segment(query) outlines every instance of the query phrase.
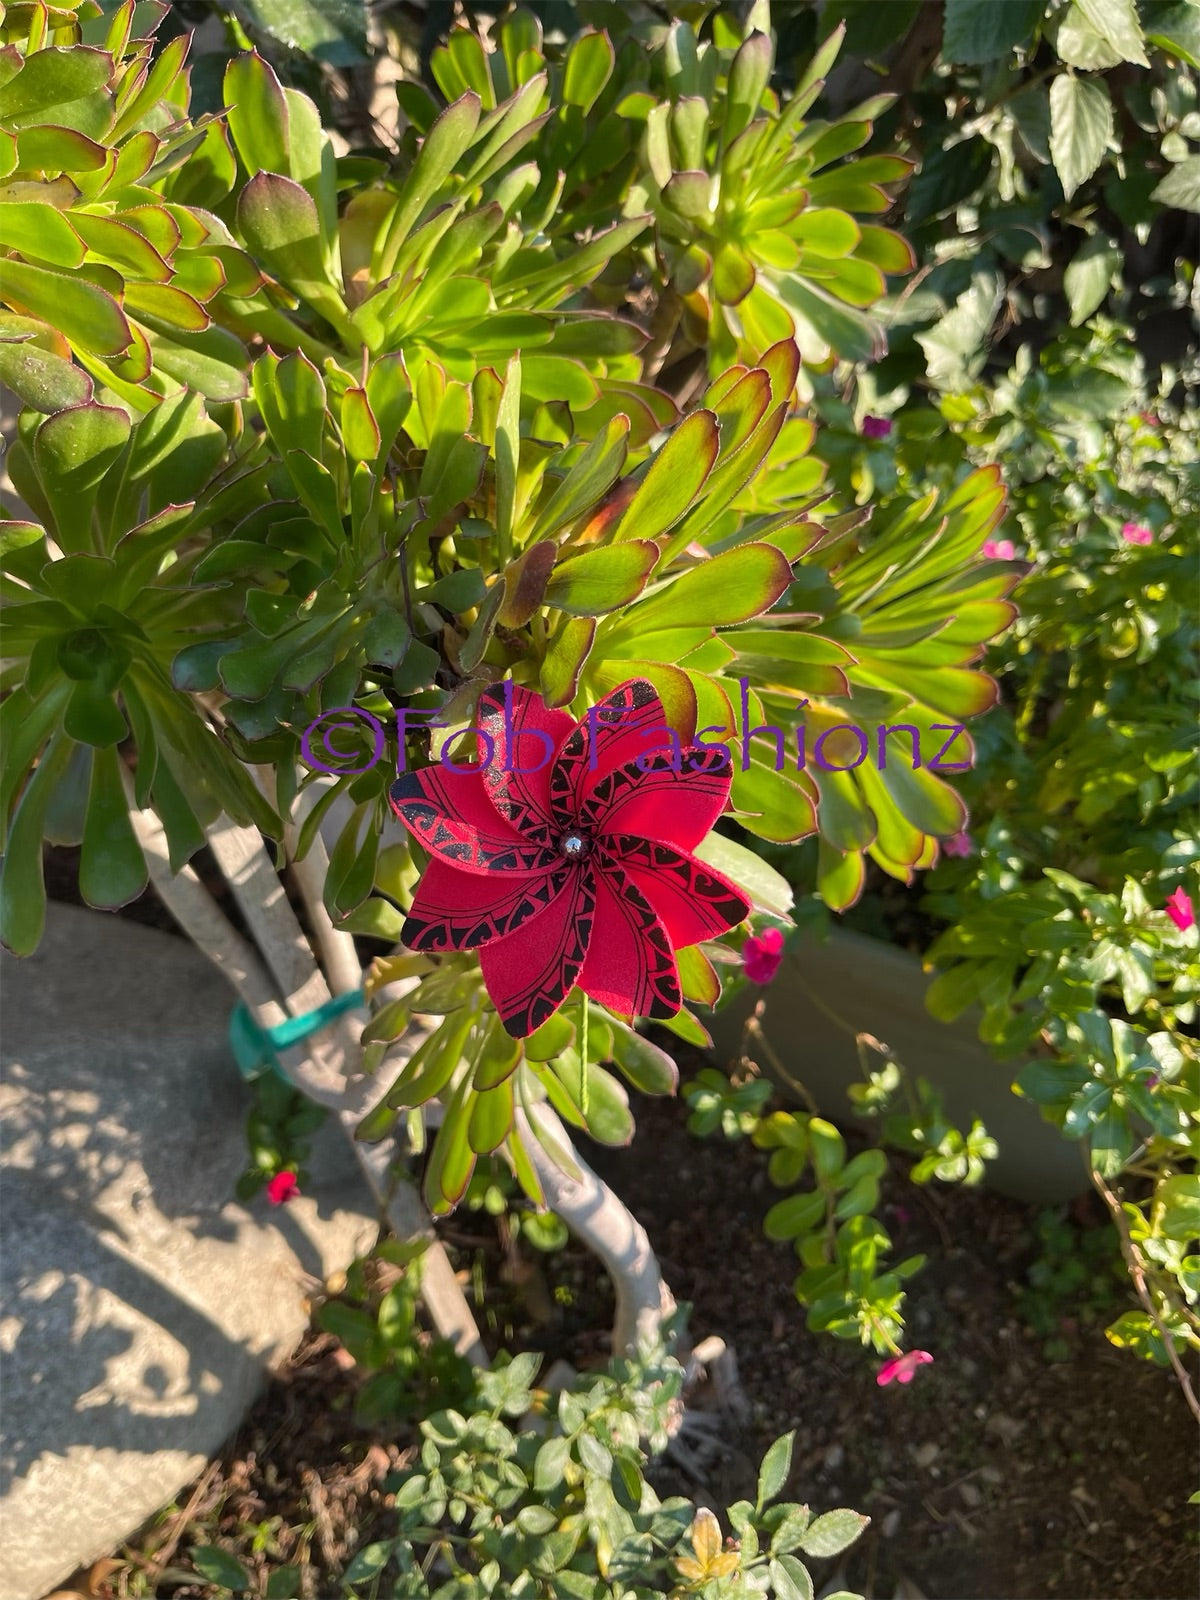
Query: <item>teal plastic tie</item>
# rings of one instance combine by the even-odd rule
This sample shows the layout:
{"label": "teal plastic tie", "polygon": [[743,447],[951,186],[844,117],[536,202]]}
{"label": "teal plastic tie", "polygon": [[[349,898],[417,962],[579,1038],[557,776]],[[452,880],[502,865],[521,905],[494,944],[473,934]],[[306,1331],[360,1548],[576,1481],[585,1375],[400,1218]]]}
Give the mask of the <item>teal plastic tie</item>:
{"label": "teal plastic tie", "polygon": [[250,1082],[270,1071],[284,1078],[279,1059],[279,1053],[321,1030],[342,1014],[362,1004],[365,998],[363,988],[336,996],[313,1010],[269,1027],[261,1025],[242,1001],[236,1004],[230,1018],[229,1041],[236,1062],[243,1077]]}

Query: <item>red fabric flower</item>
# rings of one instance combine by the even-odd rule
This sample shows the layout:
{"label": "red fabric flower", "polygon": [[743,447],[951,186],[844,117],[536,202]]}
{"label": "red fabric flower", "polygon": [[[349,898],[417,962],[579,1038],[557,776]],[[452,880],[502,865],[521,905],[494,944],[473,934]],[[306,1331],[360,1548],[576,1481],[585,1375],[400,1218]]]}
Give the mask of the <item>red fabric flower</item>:
{"label": "red fabric flower", "polygon": [[775,977],[783,957],[784,939],[782,932],[777,928],[767,928],[762,934],[748,937],[743,947],[743,958],[745,975],[751,982],[762,985],[770,983]]}
{"label": "red fabric flower", "polygon": [[485,691],[479,702],[479,760],[436,765],[402,775],[390,789],[392,808],[431,856],[401,935],[406,946],[423,951],[479,949],[484,983],[509,1035],[525,1038],[558,1009],[574,986],[623,1016],[668,1017],[682,1006],[675,950],[714,937],[746,918],[751,905],[740,889],[691,855],[727,805],[733,771],[723,748],[682,747],[670,737],[663,704],[649,682],[634,679],[618,687],[577,723],[565,711],[548,709],[537,695],[508,682]]}
{"label": "red fabric flower", "polygon": [[282,1205],[300,1194],[296,1172],[290,1170],[284,1170],[275,1174],[266,1185],[267,1198],[272,1205]]}

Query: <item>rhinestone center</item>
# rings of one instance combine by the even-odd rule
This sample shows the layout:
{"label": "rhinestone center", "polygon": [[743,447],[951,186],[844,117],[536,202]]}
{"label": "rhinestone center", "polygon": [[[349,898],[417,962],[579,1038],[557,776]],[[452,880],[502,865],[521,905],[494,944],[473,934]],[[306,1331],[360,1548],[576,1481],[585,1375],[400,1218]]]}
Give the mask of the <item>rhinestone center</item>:
{"label": "rhinestone center", "polygon": [[569,860],[582,860],[590,853],[592,846],[591,838],[585,833],[575,830],[569,830],[560,837],[559,846],[560,853]]}

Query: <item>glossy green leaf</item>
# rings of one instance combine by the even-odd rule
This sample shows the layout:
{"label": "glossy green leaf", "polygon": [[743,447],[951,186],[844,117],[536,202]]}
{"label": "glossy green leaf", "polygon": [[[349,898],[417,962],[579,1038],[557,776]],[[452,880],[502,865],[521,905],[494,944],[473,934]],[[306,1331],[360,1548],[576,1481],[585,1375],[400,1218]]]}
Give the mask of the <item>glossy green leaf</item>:
{"label": "glossy green leaf", "polygon": [[0,869],[0,940],[17,955],[29,955],[36,949],[44,929],[46,901],[43,874],[42,845],[44,821],[54,788],[65,770],[71,755],[71,743],[60,735],[53,737],[29,782],[25,786],[8,833],[7,846]]}
{"label": "glossy green leaf", "polygon": [[672,1057],[619,1019],[609,1017],[613,1035],[613,1057],[621,1072],[638,1091],[651,1095],[672,1095],[678,1087],[678,1069]]}
{"label": "glossy green leaf", "polygon": [[235,57],[228,65],[224,79],[224,100],[229,128],[247,174],[272,173],[286,176],[290,174],[288,102],[278,78],[269,64],[254,51]]}
{"label": "glossy green leaf", "polygon": [[472,1150],[480,1154],[487,1154],[497,1149],[508,1135],[513,1125],[514,1111],[514,1090],[511,1075],[496,1086],[478,1094],[471,1111],[468,1132],[468,1142]]}
{"label": "glossy green leaf", "polygon": [[33,457],[41,481],[55,515],[59,543],[66,549],[77,549],[91,544],[88,521],[96,487],[127,442],[131,431],[130,416],[122,409],[91,402],[50,415],[34,434]]}
{"label": "glossy green leaf", "polygon": [[90,791],[79,870],[80,891],[88,905],[110,909],[126,904],[141,893],[147,883],[147,868],[143,853],[134,833],[121,780],[121,759],[114,744],[94,750]]}
{"label": "glossy green leaf", "polygon": [[348,68],[361,64],[367,57],[367,0],[245,0],[246,10],[255,25],[291,49],[300,52],[329,67]]}
{"label": "glossy green leaf", "polygon": [[74,277],[25,262],[7,260],[4,264],[4,291],[6,299],[56,328],[81,349],[98,356],[117,356],[130,345],[133,336],[124,314],[114,298],[103,289],[81,277]]}
{"label": "glossy green leaf", "polygon": [[564,614],[562,622],[551,638],[540,668],[540,688],[548,706],[557,707],[569,705],[578,692],[580,680],[595,638],[596,622],[589,618],[577,618]]}
{"label": "glossy green leaf", "polygon": [[1120,60],[1144,67],[1150,66],[1145,51],[1142,30],[1134,0],[1072,0],[1095,30],[1103,36],[1117,52]]}
{"label": "glossy green leaf", "polygon": [[760,741],[752,745],[752,760],[744,771],[738,762],[731,789],[731,802],[746,827],[758,836],[780,843],[796,841],[816,831],[816,810],[806,790],[800,787],[786,771],[776,769],[768,763],[775,758],[773,749]]}
{"label": "glossy green leaf", "polygon": [[580,107],[585,114],[590,111],[609,80],[615,63],[615,53],[607,34],[585,30],[571,42],[566,54],[561,94],[564,104]]}
{"label": "glossy green leaf", "polygon": [[90,376],[80,368],[28,341],[21,343],[0,341],[0,381],[7,385],[25,405],[34,410],[47,413],[87,404],[92,399],[93,385]]}
{"label": "glossy green leaf", "polygon": [[687,512],[698,496],[717,457],[720,441],[716,415],[708,409],[689,414],[653,458],[613,535],[614,541],[633,539],[653,539],[670,528]]}
{"label": "glossy green leaf", "polygon": [[1113,129],[1113,109],[1110,95],[1105,83],[1064,73],[1055,78],[1050,88],[1050,109],[1051,121],[1050,148],[1055,168],[1062,182],[1065,196],[1070,199],[1080,187],[1099,167]]}
{"label": "glossy green leaf", "polygon": [[1174,206],[1190,212],[1200,212],[1200,156],[1190,156],[1174,164],[1153,191],[1151,198],[1166,206]]}
{"label": "glossy green leaf", "polygon": [[771,545],[750,542],[696,566],[642,602],[630,614],[628,627],[636,632],[701,623],[716,627],[728,626],[763,614],[781,597],[791,583],[791,568],[785,557]]}
{"label": "glossy green leaf", "polygon": [[79,173],[98,172],[106,166],[107,154],[105,147],[73,128],[34,125],[19,130],[17,137],[17,165],[25,169],[65,173]]}
{"label": "glossy green leaf", "polygon": [[620,545],[586,550],[555,567],[545,591],[544,604],[580,617],[600,616],[629,604],[643,589],[658,559],[658,547],[649,541],[632,540]]}
{"label": "glossy green leaf", "polygon": [[94,96],[109,83],[114,69],[113,56],[100,50],[79,46],[66,48],[50,47],[27,56],[21,70],[0,89],[0,121],[11,127],[19,127],[33,120],[62,124],[69,120],[62,115],[53,115],[54,110]]}
{"label": "glossy green leaf", "polygon": [[[598,501],[619,476],[627,456],[629,424],[625,416],[617,415],[590,441],[583,453],[558,486],[548,503],[538,516],[530,538],[541,539],[568,525]],[[525,358],[526,372],[536,363],[537,358]]]}
{"label": "glossy green leaf", "polygon": [[1008,58],[1014,49],[1027,44],[1043,14],[1042,0],[1007,0],[999,5],[993,0],[946,0],[942,53],[946,61],[973,64],[987,63]]}
{"label": "glossy green leaf", "polygon": [[766,33],[754,32],[744,41],[734,58],[729,73],[723,137],[726,145],[738,136],[749,124],[757,111],[770,77],[773,53],[770,38]]}
{"label": "glossy green leaf", "polygon": [[340,295],[328,279],[318,211],[312,197],[304,188],[287,178],[260,171],[245,186],[238,200],[238,223],[247,242],[273,273],[341,328],[348,329],[346,309]]}
{"label": "glossy green leaf", "polygon": [[473,141],[480,118],[481,104],[478,94],[467,93],[450,105],[439,115],[426,136],[401,193],[401,198],[373,265],[380,279],[387,277],[394,269],[399,251],[428,203]]}
{"label": "glossy green leaf", "polygon": [[31,200],[0,202],[0,236],[4,237],[6,248],[60,268],[75,268],[83,262],[85,251],[79,236],[64,214],[51,205]]}
{"label": "glossy green leaf", "polygon": [[[482,1094],[506,1082],[516,1070],[522,1059],[521,1041],[508,1036],[497,1015],[492,1015],[477,1059],[472,1081],[476,1090]],[[511,1121],[511,1101],[509,1111]],[[506,1124],[504,1134],[508,1131]]]}
{"label": "glossy green leaf", "polygon": [[739,886],[750,898],[755,909],[783,917],[788,917],[794,903],[793,891],[787,880],[758,854],[721,833],[712,832],[693,850],[695,855]]}

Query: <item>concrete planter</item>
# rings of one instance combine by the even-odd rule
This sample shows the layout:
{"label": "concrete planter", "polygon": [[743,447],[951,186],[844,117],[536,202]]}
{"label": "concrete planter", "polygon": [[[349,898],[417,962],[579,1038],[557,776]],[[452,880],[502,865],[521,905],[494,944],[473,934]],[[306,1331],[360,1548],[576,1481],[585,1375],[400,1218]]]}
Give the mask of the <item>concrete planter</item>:
{"label": "concrete planter", "polygon": [[[710,1024],[715,1046],[723,1060],[738,1051],[745,1019],[761,997],[767,1001],[763,1032],[786,1068],[804,1083],[823,1112],[844,1122],[849,1114],[846,1087],[862,1078],[854,1032],[867,1032],[889,1045],[910,1074],[927,1078],[943,1095],[947,1114],[962,1127],[978,1116],[1001,1147],[999,1158],[988,1167],[988,1183],[997,1191],[1022,1200],[1050,1203],[1075,1197],[1089,1187],[1077,1147],[1041,1118],[1036,1106],[1013,1095],[1010,1086],[1025,1062],[999,1062],[977,1036],[978,1014],[972,1011],[951,1025],[936,1021],[925,1008],[924,995],[931,979],[917,958],[883,942],[836,929],[825,945],[809,939],[790,948],[775,980],[767,988],[750,988]],[[782,1093],[795,1100],[795,1094],[782,1082]]]}

